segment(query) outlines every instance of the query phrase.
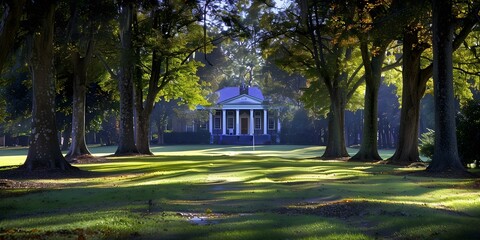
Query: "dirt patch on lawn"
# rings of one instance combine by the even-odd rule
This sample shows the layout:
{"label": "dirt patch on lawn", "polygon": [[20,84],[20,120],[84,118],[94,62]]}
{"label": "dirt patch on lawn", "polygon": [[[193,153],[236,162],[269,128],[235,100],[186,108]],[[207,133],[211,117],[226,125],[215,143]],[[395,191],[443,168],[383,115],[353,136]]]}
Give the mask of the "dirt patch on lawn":
{"label": "dirt patch on lawn", "polygon": [[[384,215],[382,216],[399,217],[416,217],[412,211],[402,211],[404,207],[410,208],[424,208],[450,215],[469,216],[468,214],[461,212],[451,210],[446,207],[438,206],[432,207],[416,205],[402,205],[402,207],[397,207],[400,205],[378,202],[364,201],[360,201],[348,199],[342,199],[329,202],[308,204],[304,202],[295,205],[282,208],[273,211],[280,214],[293,214],[316,215],[324,217],[330,217],[343,219],[347,219],[352,217],[375,216]],[[395,207],[392,205],[398,205]]]}
{"label": "dirt patch on lawn", "polygon": [[403,175],[414,176],[423,177],[440,178],[461,179],[467,179],[480,178],[480,177],[477,173],[473,173],[465,171],[466,172],[454,172],[450,171],[438,172],[432,172],[428,171],[424,170],[426,171],[418,171],[404,172]]}
{"label": "dirt patch on lawn", "polygon": [[305,205],[304,203],[297,205],[279,209],[274,212],[282,214],[301,214],[316,215],[324,217],[347,218],[357,216],[363,216],[368,214],[368,209],[372,208],[375,203],[364,201],[341,200],[315,205]]}
{"label": "dirt patch on lawn", "polygon": [[74,168],[68,170],[52,169],[38,169],[31,171],[29,171],[23,168],[17,168],[5,170],[0,171],[0,179],[19,180],[34,180],[57,179],[80,178],[89,178],[102,177],[108,175],[108,173],[103,173],[87,171],[82,170],[74,167]]}
{"label": "dirt patch on lawn", "polygon": [[34,181],[36,182],[30,181],[18,181],[6,179],[0,179],[0,189],[36,189],[51,188],[59,186],[58,185],[58,184],[53,183],[49,183]]}
{"label": "dirt patch on lawn", "polygon": [[82,239],[101,238],[108,237],[110,233],[109,231],[101,231],[78,228],[76,229],[67,229],[52,231],[44,231],[40,229],[30,229],[26,230],[22,229],[0,229],[0,239],[52,239],[50,238],[59,239]]}
{"label": "dirt patch on lawn", "polygon": [[455,188],[460,189],[476,189],[476,190],[480,189],[480,179],[477,179],[467,183],[466,184],[462,184],[454,185]]}
{"label": "dirt patch on lawn", "polygon": [[69,162],[72,164],[91,164],[100,163],[104,163],[109,161],[107,158],[103,157],[97,157],[90,155],[82,155],[77,157],[69,159]]}

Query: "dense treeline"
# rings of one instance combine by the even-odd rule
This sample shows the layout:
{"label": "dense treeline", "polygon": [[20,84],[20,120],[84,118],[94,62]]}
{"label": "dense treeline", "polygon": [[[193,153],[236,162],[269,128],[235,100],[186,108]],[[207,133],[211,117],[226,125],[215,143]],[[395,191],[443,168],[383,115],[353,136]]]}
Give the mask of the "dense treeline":
{"label": "dense treeline", "polygon": [[[346,157],[344,134],[345,122],[344,109],[352,109],[363,108],[363,125],[359,152],[350,159],[360,161],[375,161],[381,159],[377,150],[378,146],[387,144],[393,137],[385,131],[382,115],[378,114],[379,103],[378,98],[381,82],[396,85],[401,102],[401,113],[395,155],[387,161],[397,164],[408,164],[419,160],[418,145],[418,135],[420,119],[420,101],[426,93],[431,93],[435,88],[435,128],[437,145],[430,171],[463,171],[457,153],[455,133],[454,90],[461,102],[472,97],[471,89],[478,89],[478,73],[469,67],[478,68],[477,48],[479,3],[471,1],[433,1],[433,5],[427,1],[316,1],[300,0],[279,14],[269,16],[268,22],[274,23],[270,28],[266,54],[276,60],[277,64],[287,71],[300,73],[307,78],[307,86],[303,99],[306,107],[317,113],[327,115],[329,123],[328,128],[327,149],[323,158],[339,158]],[[355,95],[363,97],[363,104],[355,99]],[[440,18],[437,11],[443,11]],[[442,134],[449,134],[442,137],[437,136]],[[436,87],[432,86],[431,77]]]}
{"label": "dense treeline", "polygon": [[[259,85],[273,104],[282,105],[286,139],[304,139],[305,143],[326,144],[325,159],[349,157],[346,146],[358,145],[360,151],[349,159],[357,161],[381,161],[378,148],[396,148],[395,153],[387,162],[406,165],[420,160],[418,146],[422,100],[425,94],[434,94],[435,150],[429,171],[465,171],[458,155],[455,120],[455,95],[462,105],[474,96],[471,91],[480,87],[478,47],[480,43],[479,20],[480,2],[473,1],[436,0],[432,1],[377,0],[325,1],[302,0],[278,2],[272,1],[235,0],[226,2],[214,0],[183,1],[177,0],[148,1],[36,0],[7,0],[0,3],[0,67],[2,75],[2,94],[0,114],[6,128],[22,128],[19,119],[32,118],[28,157],[22,167],[30,171],[36,169],[76,169],[67,162],[77,157],[90,155],[85,139],[87,131],[104,131],[99,135],[106,143],[118,138],[117,155],[150,154],[150,130],[156,127],[158,143],[162,143],[168,114],[172,112],[172,102],[192,108],[199,104],[209,104],[211,93],[220,87],[245,82],[249,85]],[[63,146],[69,149],[66,158],[61,154],[58,138],[59,129],[68,141]],[[395,88],[399,101],[391,95]],[[119,137],[111,136],[114,128]]]}

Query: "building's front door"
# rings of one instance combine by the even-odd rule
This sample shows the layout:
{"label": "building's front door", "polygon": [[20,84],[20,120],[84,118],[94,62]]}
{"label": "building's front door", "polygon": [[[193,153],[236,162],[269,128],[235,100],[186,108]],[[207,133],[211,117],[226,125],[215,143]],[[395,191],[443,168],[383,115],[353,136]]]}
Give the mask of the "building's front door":
{"label": "building's front door", "polygon": [[246,118],[241,118],[241,134],[249,134],[248,131],[248,120],[250,119]]}

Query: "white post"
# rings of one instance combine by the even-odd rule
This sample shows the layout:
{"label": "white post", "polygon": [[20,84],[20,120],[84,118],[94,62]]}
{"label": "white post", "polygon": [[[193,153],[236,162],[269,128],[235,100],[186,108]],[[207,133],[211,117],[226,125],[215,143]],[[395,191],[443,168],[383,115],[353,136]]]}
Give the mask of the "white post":
{"label": "white post", "polygon": [[213,119],[212,112],[209,112],[209,126],[208,124],[209,131],[212,136],[213,133]]}
{"label": "white post", "polygon": [[240,135],[240,124],[239,120],[240,122],[239,113],[239,109],[236,109],[236,135]]}
{"label": "white post", "polygon": [[255,135],[252,135],[252,148],[254,152],[255,150]]}
{"label": "white post", "polygon": [[263,129],[264,131],[265,136],[267,133],[267,126],[268,128],[267,121],[268,121],[267,116],[267,110],[264,110],[264,122],[263,126],[264,124],[264,129]]}
{"label": "white post", "polygon": [[277,133],[276,142],[279,143],[280,143],[280,136],[281,128],[280,115],[278,111],[277,112]]}
{"label": "white post", "polygon": [[249,123],[250,121],[249,128],[249,134],[254,135],[254,113],[253,109],[250,109],[250,119]]}
{"label": "white post", "polygon": [[279,117],[277,120],[277,134],[279,134],[281,130],[281,123]]}
{"label": "white post", "polygon": [[222,112],[222,134],[225,135],[226,135],[226,110],[223,109]]}

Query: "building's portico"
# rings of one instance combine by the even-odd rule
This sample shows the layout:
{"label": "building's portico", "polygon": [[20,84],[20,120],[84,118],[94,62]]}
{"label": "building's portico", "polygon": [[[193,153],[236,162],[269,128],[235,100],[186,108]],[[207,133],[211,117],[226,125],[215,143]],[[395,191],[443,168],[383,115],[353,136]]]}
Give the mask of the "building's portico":
{"label": "building's portico", "polygon": [[212,142],[224,144],[237,144],[246,143],[249,141],[254,141],[268,143],[272,142],[271,136],[276,135],[275,143],[278,139],[280,128],[280,123],[278,119],[277,111],[267,104],[260,90],[255,87],[229,87],[217,91],[218,99],[217,104],[208,108],[209,116],[208,129],[212,137]]}

